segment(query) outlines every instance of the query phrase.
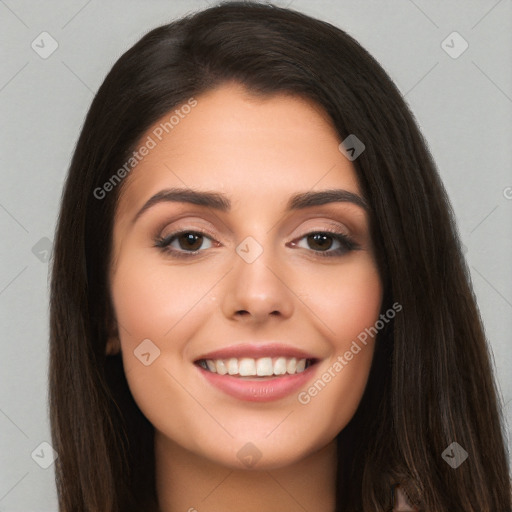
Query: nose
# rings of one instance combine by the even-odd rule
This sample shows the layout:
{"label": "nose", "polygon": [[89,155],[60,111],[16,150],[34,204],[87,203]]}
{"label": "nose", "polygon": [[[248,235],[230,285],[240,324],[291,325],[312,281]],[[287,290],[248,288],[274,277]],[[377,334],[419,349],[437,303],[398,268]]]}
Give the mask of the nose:
{"label": "nose", "polygon": [[291,276],[286,270],[284,265],[279,263],[270,249],[263,248],[263,252],[253,261],[235,254],[232,271],[228,274],[224,290],[224,298],[222,302],[222,310],[227,319],[242,320],[247,322],[262,323],[274,317],[279,317],[283,319],[289,318],[293,314],[294,300],[293,283],[289,283]]}

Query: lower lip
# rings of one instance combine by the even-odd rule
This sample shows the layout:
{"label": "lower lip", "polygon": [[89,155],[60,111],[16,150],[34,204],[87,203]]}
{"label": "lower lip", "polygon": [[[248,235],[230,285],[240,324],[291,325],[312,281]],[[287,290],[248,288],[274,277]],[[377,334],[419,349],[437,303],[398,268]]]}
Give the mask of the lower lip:
{"label": "lower lip", "polygon": [[247,380],[227,375],[220,375],[196,366],[200,372],[208,382],[225,393],[235,398],[242,400],[256,402],[266,402],[280,399],[285,397],[305,386],[307,382],[311,379],[316,371],[317,363],[305,369],[303,372],[297,374],[281,376],[260,381],[254,380]]}

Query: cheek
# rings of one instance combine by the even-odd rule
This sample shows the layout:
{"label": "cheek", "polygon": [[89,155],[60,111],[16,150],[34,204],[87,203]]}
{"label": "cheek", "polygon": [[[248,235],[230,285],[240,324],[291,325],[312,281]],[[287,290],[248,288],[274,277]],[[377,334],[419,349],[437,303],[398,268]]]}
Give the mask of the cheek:
{"label": "cheek", "polygon": [[323,331],[326,337],[337,350],[342,350],[348,342],[356,338],[366,328],[374,324],[379,315],[382,299],[382,287],[380,278],[376,268],[371,258],[367,257],[358,259],[357,264],[347,265],[341,268],[337,268],[335,272],[326,270],[313,274],[303,274],[301,289],[307,291],[304,301],[319,318],[323,326]]}
{"label": "cheek", "polygon": [[160,261],[153,262],[150,258],[131,258],[127,257],[119,261],[117,271],[111,283],[112,297],[117,320],[119,324],[122,345],[137,343],[146,338],[158,340],[164,340],[166,336],[178,323],[183,326],[182,320],[186,317],[187,322],[197,314],[195,310],[201,309],[201,301],[215,281],[210,272],[194,270],[193,276],[189,272],[179,271],[171,266],[167,267]]}
{"label": "cheek", "polygon": [[345,269],[338,268],[336,274],[317,275],[304,282],[304,289],[317,290],[308,294],[307,303],[321,320],[317,325],[321,328],[331,347],[330,357],[324,361],[311,385],[299,394],[299,402],[308,412],[311,417],[322,418],[323,423],[330,426],[327,432],[331,435],[335,435],[346,426],[356,411],[365,389],[373,357],[374,343],[367,330],[376,324],[379,317],[383,292],[380,277],[372,258],[358,259],[357,264],[347,265]]}
{"label": "cheek", "polygon": [[[210,272],[188,272],[166,265],[160,260],[142,255],[139,250],[128,251],[118,260],[116,273],[111,280],[111,292],[119,333],[124,370],[130,390],[138,406],[151,423],[164,429],[168,425],[168,418],[172,417],[172,428],[177,430],[190,428],[186,411],[190,406],[188,394],[183,393],[179,384],[183,379],[181,375],[183,356],[188,340],[201,324],[200,318],[206,314],[205,308],[209,308],[209,301],[203,298],[215,281]],[[169,404],[181,414],[172,414]]]}

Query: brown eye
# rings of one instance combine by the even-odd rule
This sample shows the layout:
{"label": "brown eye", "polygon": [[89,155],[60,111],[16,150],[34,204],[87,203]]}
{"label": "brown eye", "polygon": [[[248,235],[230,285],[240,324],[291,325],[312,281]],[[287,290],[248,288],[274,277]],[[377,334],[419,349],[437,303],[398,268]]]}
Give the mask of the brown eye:
{"label": "brown eye", "polygon": [[185,233],[176,238],[181,248],[187,250],[196,251],[201,247],[203,239],[202,235],[197,234],[193,233]]}
{"label": "brown eye", "polygon": [[202,249],[201,248],[206,240],[210,242],[210,246],[203,247],[203,249],[212,247],[211,238],[202,233],[193,231],[181,231],[173,233],[166,237],[156,239],[155,246],[160,248],[164,251],[171,253],[176,256],[186,256],[193,255]]}
{"label": "brown eye", "polygon": [[333,237],[329,235],[322,233],[316,233],[307,236],[308,242],[310,245],[310,247],[316,250],[326,250],[332,247],[333,241]]}
{"label": "brown eye", "polygon": [[[350,237],[344,233],[325,231],[313,232],[306,235],[299,239],[299,243],[293,243],[292,245],[312,250],[317,255],[321,257],[325,257],[342,256],[350,251],[360,249],[360,246]],[[300,242],[304,239],[306,239],[306,246],[300,245]],[[331,250],[334,244],[339,246]]]}

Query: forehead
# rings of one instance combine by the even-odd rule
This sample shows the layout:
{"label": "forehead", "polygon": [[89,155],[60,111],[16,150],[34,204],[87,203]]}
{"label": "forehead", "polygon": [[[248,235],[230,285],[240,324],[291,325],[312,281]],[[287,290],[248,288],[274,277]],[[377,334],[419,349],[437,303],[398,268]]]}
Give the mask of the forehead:
{"label": "forehead", "polygon": [[140,139],[141,143],[151,140],[151,148],[125,179],[118,207],[118,216],[140,205],[143,201],[163,188],[180,187],[219,191],[233,198],[233,203],[257,198],[260,206],[275,204],[276,198],[283,196],[283,202],[292,191],[340,187],[359,194],[356,175],[351,164],[338,149],[340,141],[332,122],[324,110],[312,101],[295,95],[279,94],[263,98],[255,96],[238,84],[227,84],[194,98],[191,108],[177,107],[157,121]]}

